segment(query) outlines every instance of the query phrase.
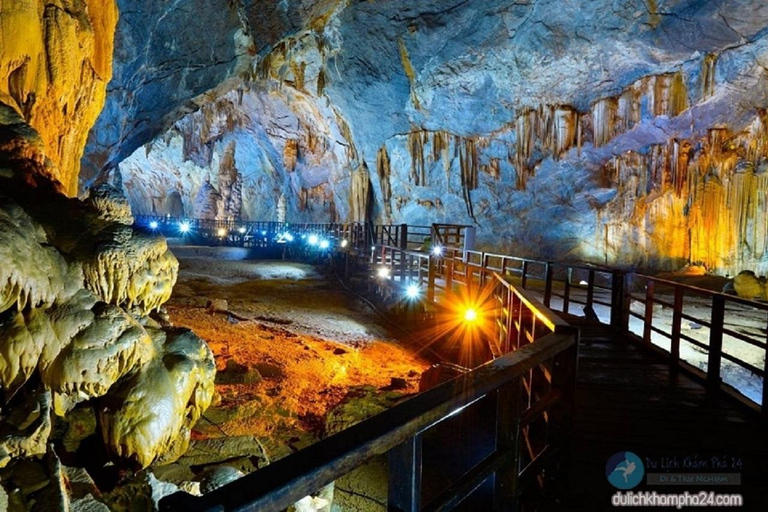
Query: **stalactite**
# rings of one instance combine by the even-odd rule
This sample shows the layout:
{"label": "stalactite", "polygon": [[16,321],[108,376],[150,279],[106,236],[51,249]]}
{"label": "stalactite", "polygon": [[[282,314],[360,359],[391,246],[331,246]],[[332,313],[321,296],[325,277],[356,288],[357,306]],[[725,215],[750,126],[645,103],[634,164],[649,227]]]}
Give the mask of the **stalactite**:
{"label": "stalactite", "polygon": [[702,60],[701,81],[701,93],[703,99],[708,99],[714,95],[715,83],[715,68],[717,60],[717,54],[706,54]]}
{"label": "stalactite", "polygon": [[321,67],[318,74],[317,81],[317,90],[316,95],[319,97],[323,96],[325,89],[326,84],[326,80],[325,69]]}
{"label": "stalactite", "polygon": [[389,157],[387,151],[386,146],[382,146],[379,150],[377,154],[376,166],[382,194],[382,199],[384,204],[386,217],[390,219],[392,215],[391,194],[391,183],[390,181],[391,173]]}
{"label": "stalactite", "polygon": [[663,115],[671,117],[675,117],[688,108],[688,103],[687,90],[682,72],[678,72],[669,74],[659,75],[655,77],[653,89],[654,107],[654,115],[659,116]]}
{"label": "stalactite", "polygon": [[369,220],[369,213],[371,204],[370,199],[370,177],[367,165],[364,163],[352,172],[349,197],[349,213],[348,222],[365,222]]}
{"label": "stalactite", "polygon": [[289,172],[294,172],[296,168],[298,157],[299,147],[298,140],[292,139],[286,139],[283,154],[283,160],[284,168]]}
{"label": "stalactite", "polygon": [[408,138],[407,142],[411,160],[411,173],[410,177],[414,184],[418,186],[427,186],[426,180],[425,157],[424,146],[427,141],[427,132],[423,130],[413,130],[408,133]]}
{"label": "stalactite", "polygon": [[605,253],[615,256],[623,250],[622,241],[632,240],[647,252],[648,258],[663,258],[669,261],[684,261],[733,274],[745,269],[763,273],[767,270],[768,226],[768,175],[764,161],[768,133],[764,127],[766,112],[760,111],[749,129],[735,135],[723,127],[713,127],[701,141],[671,139],[667,143],[652,146],[645,155],[631,152],[615,156],[602,172],[601,184],[617,188],[617,197],[606,206],[607,210],[601,218],[609,234],[608,239],[603,245]]}
{"label": "stalactite", "polygon": [[532,172],[529,168],[529,161],[532,155],[535,141],[536,115],[536,110],[529,109],[520,113],[516,119],[516,157],[517,189],[524,189],[527,179]]}
{"label": "stalactite", "polygon": [[610,97],[601,99],[593,104],[592,109],[593,142],[595,147],[599,147],[604,145],[616,135],[615,122],[617,107],[617,102],[615,98]]}
{"label": "stalactite", "polygon": [[476,145],[474,140],[465,138],[462,144],[458,144],[459,160],[461,179],[462,193],[468,215],[474,220],[475,219],[470,192],[478,187],[478,157]]}

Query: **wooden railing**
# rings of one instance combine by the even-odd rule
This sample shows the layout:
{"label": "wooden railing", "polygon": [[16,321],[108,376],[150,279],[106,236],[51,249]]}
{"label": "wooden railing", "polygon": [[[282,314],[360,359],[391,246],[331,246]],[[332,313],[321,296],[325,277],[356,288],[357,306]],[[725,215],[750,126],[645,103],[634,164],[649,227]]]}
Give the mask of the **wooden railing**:
{"label": "wooden railing", "polygon": [[[388,509],[394,511],[450,510],[490,477],[494,477],[493,510],[518,511],[522,502],[533,499],[549,486],[558,484],[558,465],[566,447],[571,418],[576,364],[577,333],[527,292],[515,286],[505,277],[497,276],[498,305],[492,314],[498,337],[510,351],[487,363],[418,395],[386,411],[210,493],[197,498],[185,493],[177,493],[160,501],[161,510],[218,510],[280,511],[378,456],[387,454],[389,461]],[[428,503],[422,503],[423,470],[422,437],[450,418],[466,413],[470,406],[487,399],[495,412],[482,420],[493,422],[492,452],[440,492]],[[452,450],[450,435],[440,450]],[[535,319],[533,328],[527,319]]]}
{"label": "wooden railing", "polygon": [[[420,268],[418,282],[426,288],[426,294],[430,299],[443,293],[453,293],[457,287],[484,287],[496,272],[511,277],[520,287],[529,291],[547,307],[568,314],[587,317],[610,326],[631,340],[662,353],[674,368],[682,369],[704,380],[709,390],[726,392],[768,417],[768,387],[763,384],[768,367],[766,332],[768,325],[768,304],[642,274],[592,265],[548,262],[491,253],[450,249],[441,256],[419,253],[397,255],[397,248],[377,246],[372,258],[374,265],[387,266],[404,259],[407,263],[402,268]],[[390,278],[394,284],[414,279],[414,275],[393,270]]]}

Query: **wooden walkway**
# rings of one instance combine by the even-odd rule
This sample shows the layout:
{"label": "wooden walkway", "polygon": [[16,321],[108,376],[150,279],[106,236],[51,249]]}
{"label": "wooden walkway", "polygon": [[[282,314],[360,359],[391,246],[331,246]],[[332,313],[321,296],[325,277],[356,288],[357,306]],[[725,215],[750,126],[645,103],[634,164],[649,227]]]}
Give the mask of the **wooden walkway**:
{"label": "wooden walkway", "polygon": [[[567,321],[581,328],[574,419],[565,502],[558,505],[560,510],[615,510],[610,503],[610,496],[617,491],[606,481],[605,466],[608,458],[620,451],[633,451],[643,460],[650,459],[658,463],[659,469],[646,468],[646,472],[708,473],[713,469],[698,470],[682,467],[688,462],[698,461],[712,468],[712,456],[729,465],[743,464],[743,470],[726,468],[714,472],[742,474],[742,486],[703,487],[699,485],[676,487],[642,485],[635,489],[661,492],[698,492],[702,490],[744,494],[745,504],[740,510],[764,510],[768,500],[768,430],[762,426],[758,415],[741,407],[735,400],[708,395],[702,383],[679,370],[671,370],[668,362],[644,348],[614,335],[606,326],[589,324],[583,319],[569,316]],[[680,469],[661,469],[663,459],[676,459]]]}

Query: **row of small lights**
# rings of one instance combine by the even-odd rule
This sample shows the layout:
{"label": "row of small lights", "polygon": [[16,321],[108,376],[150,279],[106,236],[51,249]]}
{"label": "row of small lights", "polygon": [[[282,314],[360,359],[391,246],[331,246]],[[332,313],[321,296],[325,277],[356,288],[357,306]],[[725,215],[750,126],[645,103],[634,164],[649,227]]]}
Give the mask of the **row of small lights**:
{"label": "row of small lights", "polygon": [[[306,239],[308,244],[312,247],[317,247],[322,250],[327,250],[330,246],[330,242],[326,239],[321,239],[317,234],[312,234],[308,237],[302,234],[302,239]],[[405,295],[407,299],[413,301],[421,297],[421,288],[416,284],[409,284],[405,290]],[[477,314],[474,309],[470,308],[465,311],[464,319],[469,322],[474,322],[477,318]],[[382,279],[386,279],[390,277],[390,269],[387,267],[380,267],[377,272],[377,276]],[[292,242],[294,238],[290,233],[286,232],[278,236],[278,243]],[[191,226],[189,222],[185,221],[179,223],[179,231],[183,234],[189,233]],[[437,257],[441,257],[444,252],[444,248],[438,245],[432,248],[432,254]],[[223,228],[219,228],[217,232],[217,236],[222,238],[228,235],[228,231]],[[159,226],[156,221],[151,221],[149,225],[152,230],[156,230]],[[340,243],[341,248],[346,248],[349,242],[344,238]],[[246,233],[246,227],[241,227],[237,230],[241,235]],[[267,232],[262,230],[262,235],[266,236]]]}

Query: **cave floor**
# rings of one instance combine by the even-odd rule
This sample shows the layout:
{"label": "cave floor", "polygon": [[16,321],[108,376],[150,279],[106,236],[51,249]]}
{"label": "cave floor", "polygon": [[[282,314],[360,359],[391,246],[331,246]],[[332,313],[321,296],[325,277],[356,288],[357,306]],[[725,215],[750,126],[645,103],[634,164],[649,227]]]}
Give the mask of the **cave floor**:
{"label": "cave floor", "polygon": [[[314,442],[324,434],[329,413],[351,399],[367,399],[392,406],[400,397],[417,392],[420,375],[429,362],[395,340],[380,323],[377,314],[361,300],[345,291],[332,276],[327,276],[311,265],[293,262],[261,260],[231,260],[211,258],[211,251],[205,251],[202,257],[178,249],[180,264],[179,280],[166,307],[172,324],[192,329],[208,343],[214,354],[218,373],[216,390],[219,397],[194,428],[191,449],[177,464],[158,468],[164,478],[181,481],[204,465],[225,463],[247,472]],[[263,453],[255,454],[252,443],[243,443],[243,453],[235,453],[238,447],[217,450],[201,458],[199,446],[212,439],[223,437],[234,439],[256,439]],[[215,311],[206,304],[226,299],[224,310]],[[355,421],[365,418],[347,417],[343,413],[334,417],[336,422]],[[398,386],[391,386],[393,378],[404,379]]]}

